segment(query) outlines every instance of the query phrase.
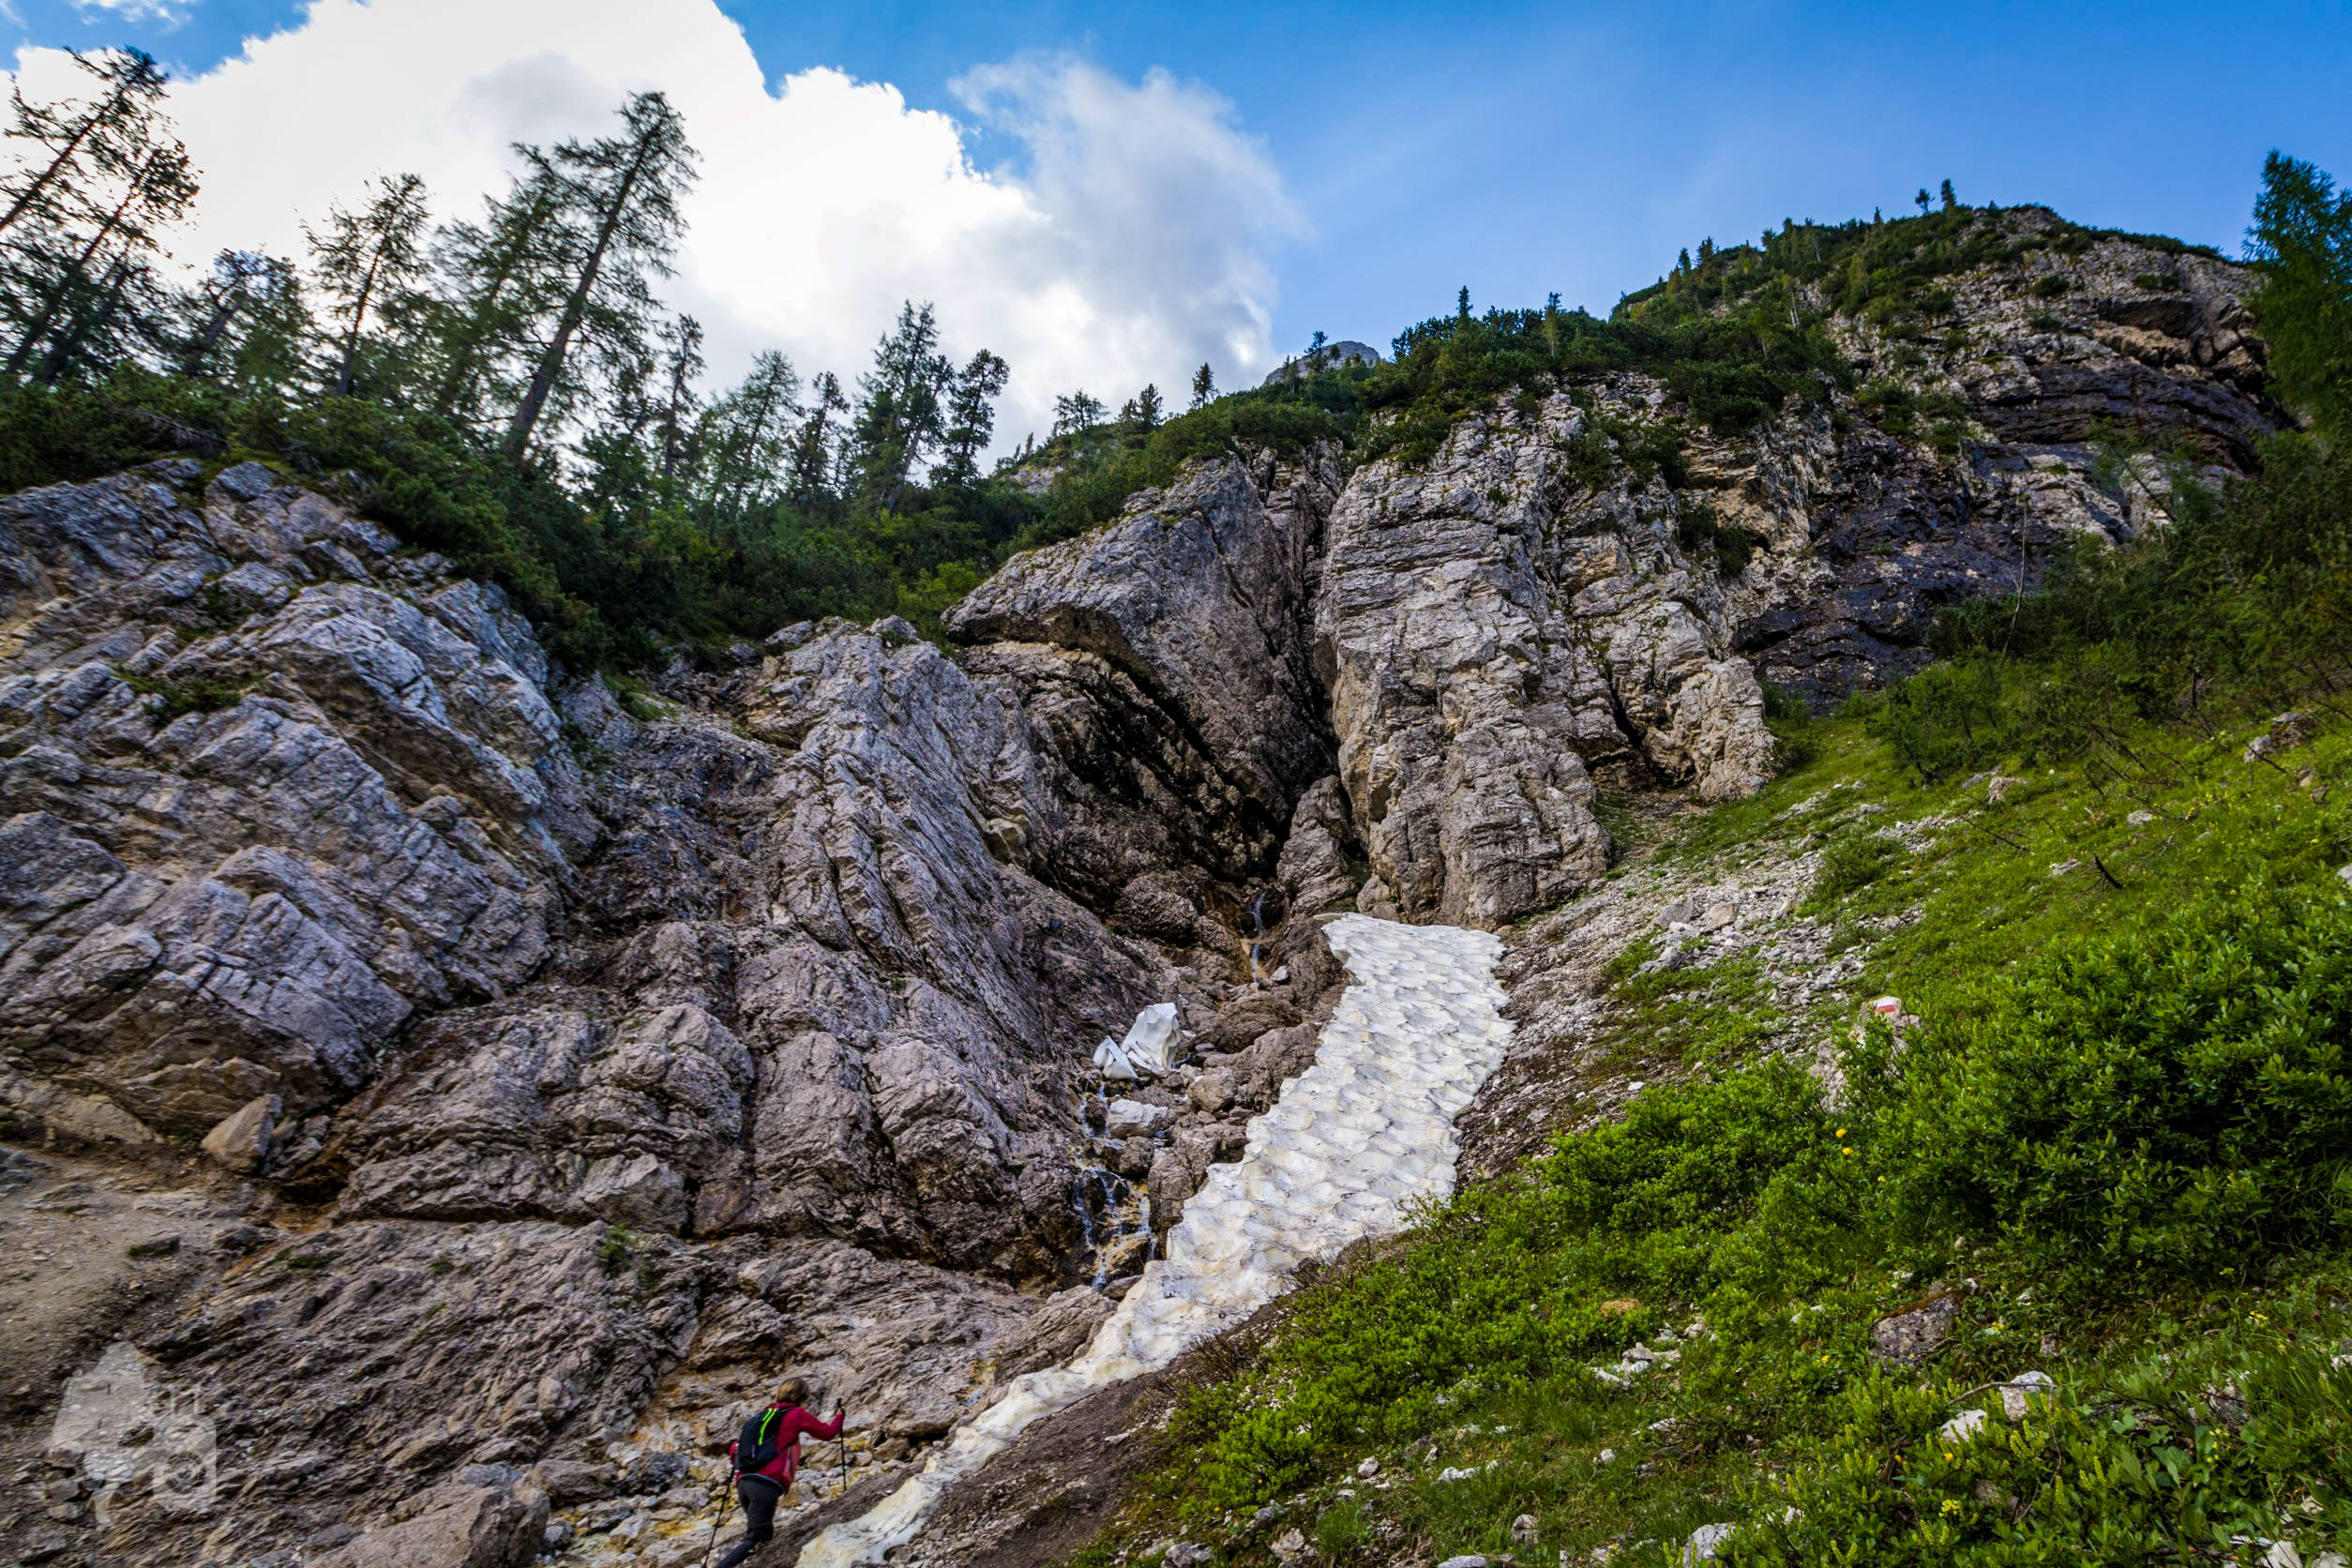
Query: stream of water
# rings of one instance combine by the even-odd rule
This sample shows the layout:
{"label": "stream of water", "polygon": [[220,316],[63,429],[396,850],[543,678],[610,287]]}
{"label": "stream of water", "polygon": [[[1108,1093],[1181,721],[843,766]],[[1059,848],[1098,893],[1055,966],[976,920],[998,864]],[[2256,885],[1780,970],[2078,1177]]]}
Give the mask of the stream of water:
{"label": "stream of water", "polygon": [[958,1427],[922,1470],[865,1515],[831,1527],[803,1548],[800,1568],[838,1568],[875,1563],[914,1537],[942,1497],[1034,1423],[1096,1389],[1167,1364],[1189,1345],[1238,1321],[1289,1288],[1294,1269],[1307,1259],[1329,1259],[1355,1241],[1401,1229],[1415,1203],[1451,1194],[1458,1145],[1453,1123],[1506,1052],[1511,1035],[1492,971],[1501,946],[1492,934],[1453,927],[1406,926],[1351,914],[1331,921],[1326,935],[1348,967],[1351,982],[1319,1039],[1315,1063],[1286,1086],[1274,1108],[1250,1122],[1243,1157],[1214,1168],[1167,1239],[1166,1256],[1152,1262],[1078,1359],[1011,1380],[992,1405]]}

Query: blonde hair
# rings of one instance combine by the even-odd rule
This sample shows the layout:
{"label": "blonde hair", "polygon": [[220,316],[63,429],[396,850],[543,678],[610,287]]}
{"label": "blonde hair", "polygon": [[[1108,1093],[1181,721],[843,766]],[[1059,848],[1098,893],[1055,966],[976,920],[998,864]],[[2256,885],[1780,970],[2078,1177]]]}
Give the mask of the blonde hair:
{"label": "blonde hair", "polygon": [[776,1403],[780,1407],[805,1405],[809,1394],[807,1381],[799,1376],[786,1379],[778,1387],[776,1394]]}

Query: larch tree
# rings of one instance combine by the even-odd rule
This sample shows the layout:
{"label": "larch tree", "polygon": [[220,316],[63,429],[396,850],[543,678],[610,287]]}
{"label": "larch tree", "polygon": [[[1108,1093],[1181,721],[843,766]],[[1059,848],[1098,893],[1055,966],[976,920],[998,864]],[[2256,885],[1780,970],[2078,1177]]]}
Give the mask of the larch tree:
{"label": "larch tree", "polygon": [[20,84],[12,89],[13,120],[7,137],[33,144],[22,162],[0,178],[0,233],[26,220],[57,216],[61,203],[99,177],[123,174],[135,167],[152,137],[152,125],[159,118],[168,78],[150,56],[132,49],[89,55],[74,52],[75,65],[96,82],[94,98],[40,105],[26,99]]}
{"label": "larch tree", "polygon": [[0,311],[6,311],[14,340],[4,369],[13,377],[38,363],[36,379],[52,383],[86,359],[92,325],[114,318],[127,300],[142,294],[154,297],[148,260],[160,253],[160,232],[184,216],[198,188],[184,145],[153,115],[144,124],[150,139],[143,155],[117,177],[98,167],[78,170],[74,183],[59,187],[55,219],[31,225],[0,264]]}
{"label": "larch tree", "polygon": [[1205,406],[1215,395],[1212,368],[1209,363],[1203,362],[1195,372],[1191,386],[1191,408],[1197,410]]}
{"label": "larch tree", "polygon": [[878,342],[873,369],[859,380],[861,398],[851,442],[860,491],[884,511],[896,509],[909,477],[946,430],[943,398],[956,374],[952,360],[939,351],[939,332],[933,305],[907,301],[894,327]]}
{"label": "larch tree", "polygon": [[380,309],[385,299],[406,293],[425,271],[424,236],[429,218],[424,182],[413,173],[373,180],[371,195],[357,211],[332,205],[324,230],[305,228],[319,290],[329,302],[327,319],[339,324],[335,339],[332,390],[336,396],[351,396],[371,309]]}
{"label": "larch tree", "polygon": [[825,492],[831,481],[841,418],[851,407],[837,377],[829,371],[819,374],[810,384],[810,395],[800,428],[793,437],[788,462],[787,496],[792,505],[807,508]]}
{"label": "larch tree", "polygon": [[756,355],[746,379],[716,400],[703,417],[701,442],[706,457],[703,489],[707,510],[722,520],[733,519],[783,480],[792,445],[792,426],[799,389],[798,376],[789,358],[778,351],[764,351]]}
{"label": "larch tree", "polygon": [[656,419],[657,472],[665,478],[673,478],[688,461],[700,400],[693,385],[706,366],[701,353],[704,332],[696,317],[683,314],[660,329],[660,409]]}
{"label": "larch tree", "polygon": [[425,319],[417,331],[432,360],[425,406],[467,425],[482,424],[485,407],[520,383],[519,365],[537,323],[551,315],[565,293],[565,260],[553,221],[561,191],[537,148],[519,146],[528,171],[504,197],[490,197],[482,222],[455,222],[443,229],[435,248],[433,273],[439,283],[434,293],[415,302]]}
{"label": "larch tree", "polygon": [[2267,340],[2269,372],[2288,401],[2309,415],[2319,435],[2335,445],[2352,443],[2352,190],[2339,191],[2330,176],[2314,165],[2274,151],[2268,156],[2245,249],[2260,281],[2246,300]]}
{"label": "larch tree", "polygon": [[509,460],[520,467],[558,394],[583,334],[598,338],[608,357],[616,357],[625,340],[641,337],[653,310],[651,279],[667,276],[684,225],[678,204],[695,178],[694,150],[686,141],[683,119],[663,94],[634,94],[621,109],[623,133],[585,143],[566,142],[538,159],[535,171],[551,180],[557,196],[551,221],[565,237],[569,284],[506,425],[503,445]]}

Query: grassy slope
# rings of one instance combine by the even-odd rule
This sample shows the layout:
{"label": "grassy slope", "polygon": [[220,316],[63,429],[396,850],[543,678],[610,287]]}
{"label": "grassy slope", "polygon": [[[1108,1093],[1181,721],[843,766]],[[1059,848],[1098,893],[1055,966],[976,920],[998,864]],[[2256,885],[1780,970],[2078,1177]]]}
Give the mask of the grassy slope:
{"label": "grassy slope", "polygon": [[[1162,1477],[1095,1560],[1151,1560],[1150,1543],[1179,1533],[1219,1545],[1221,1562],[1269,1562],[1272,1539],[1298,1527],[1328,1562],[1391,1562],[1515,1549],[1520,1560],[1669,1560],[1692,1529],[1717,1521],[1777,1519],[1793,1496],[1807,1517],[1791,1530],[1751,1527],[1731,1550],[1753,1560],[2230,1560],[2229,1537],[2270,1533],[2284,1510],[2305,1548],[2352,1545],[2352,1504],[2341,1492],[2352,1375],[2327,1363],[2352,1332],[2352,1267],[2339,1225],[2207,1248],[2184,1264],[2114,1262],[2087,1273],[2030,1236],[1939,1237],[1876,1215],[1884,1178],[1909,1181],[1850,1114],[1812,1098],[1809,1082],[1719,1074],[1747,1103],[1682,1104],[1570,1140],[1564,1172],[1469,1192],[1404,1244],[1310,1289],[1258,1368],[1194,1398],[1200,1464]],[[2330,716],[2317,737],[2269,766],[2239,761],[2249,726],[2204,739],[2168,729],[2137,737],[2144,775],[2099,789],[2073,771],[2034,771],[1991,806],[1983,782],[1914,783],[1850,718],[1819,726],[1815,760],[1758,795],[1692,819],[1649,852],[1654,863],[1701,863],[1732,882],[1745,861],[1819,834],[1838,892],[1815,901],[1869,957],[1859,994],[1892,991],[1926,1020],[1981,1007],[2004,974],[2108,937],[2152,930],[2177,910],[2246,882],[2314,888],[2344,905],[2333,869],[2352,856],[2352,722]],[[2026,1428],[1974,1446],[1924,1441],[1964,1389],[2033,1367],[2068,1391]],[[1958,1324],[1938,1358],[1918,1372],[1879,1370],[1868,1355],[1872,1321],[1921,1302],[1929,1282],[1968,1280]],[[1627,1008],[1655,1054],[1722,1063],[1742,1033],[1722,1007],[1682,1008],[1628,973]],[[1685,1327],[1703,1306],[1716,1332],[1684,1347],[1681,1367],[1615,1393],[1589,1371],[1638,1336]],[[1732,1170],[1745,1161],[1779,1179],[1707,1186],[1677,1163]],[[2257,1407],[2242,1429],[2229,1402],[2200,1398],[2234,1380]],[[1918,852],[1876,847],[1893,823],[1927,824]],[[1796,1037],[1848,1033],[1842,1016],[1800,1022]],[[1354,1479],[1363,1456],[1382,1460],[1380,1482]],[[1282,1517],[1253,1529],[1252,1510],[1268,1500]],[[1513,1520],[1533,1517],[1533,1540],[1514,1544]]]}

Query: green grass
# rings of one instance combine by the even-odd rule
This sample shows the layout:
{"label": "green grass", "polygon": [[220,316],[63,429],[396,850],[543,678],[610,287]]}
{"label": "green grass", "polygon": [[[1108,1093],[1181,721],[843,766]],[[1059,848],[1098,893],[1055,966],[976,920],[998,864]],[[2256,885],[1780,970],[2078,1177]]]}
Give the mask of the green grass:
{"label": "green grass", "polygon": [[[1727,881],[1760,858],[1811,842],[1822,858],[1809,909],[1866,954],[1854,994],[1898,993],[1911,1016],[1899,1059],[1881,1032],[1848,1051],[1849,1098],[1832,1104],[1798,1067],[1753,1060],[1766,1041],[1846,1037],[1846,1013],[1772,1017],[1751,960],[1642,973],[1660,948],[1645,938],[1608,965],[1609,1038],[1624,1050],[1700,1066],[1513,1177],[1466,1189],[1406,1237],[1301,1289],[1253,1366],[1191,1395],[1179,1416],[1185,1466],[1148,1480],[1112,1543],[1188,1530],[1237,1565],[1268,1562],[1269,1536],[1359,1504],[1420,1557],[1515,1551],[1524,1563],[1615,1545],[1621,1561],[1666,1562],[1699,1524],[1743,1521],[1727,1560],[1764,1562],[2229,1561],[2215,1542],[2277,1529],[2285,1509],[2306,1554],[2352,1542],[2342,1482],[2348,1375],[2327,1359],[2352,1343],[2352,1096],[2341,1053],[2352,1028],[2352,893],[2332,873],[2352,856],[2352,723],[2332,722],[2274,769],[2239,759],[2262,715],[2252,709],[2205,733],[2147,723],[2118,731],[2146,764],[2123,785],[2103,766],[2034,766],[1994,806],[1982,780],[1922,779],[1856,715],[1810,722],[1814,759],[1754,797],[1682,820],[1658,860]],[[2061,1389],[2028,1423],[1964,1448],[1923,1443],[1973,1385],[2034,1368]],[[1869,1359],[1870,1324],[1966,1278],[1953,1335],[1928,1367],[1887,1370]],[[1712,1326],[1670,1372],[1611,1390],[1590,1368],[1699,1314]],[[2234,1427],[2202,1401],[2204,1388],[2234,1381],[2257,1408]],[[1388,1560],[1398,1545],[1334,1543],[1322,1560]],[[1394,1489],[1363,1490],[1351,1470],[1377,1455]],[[1288,1523],[1252,1532],[1250,1512],[1273,1499]],[[1520,1514],[1539,1520],[1532,1552],[1509,1536]]]}

